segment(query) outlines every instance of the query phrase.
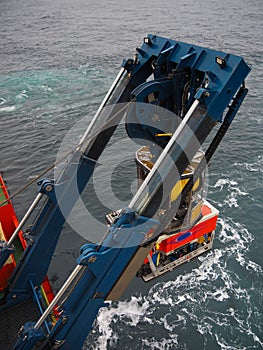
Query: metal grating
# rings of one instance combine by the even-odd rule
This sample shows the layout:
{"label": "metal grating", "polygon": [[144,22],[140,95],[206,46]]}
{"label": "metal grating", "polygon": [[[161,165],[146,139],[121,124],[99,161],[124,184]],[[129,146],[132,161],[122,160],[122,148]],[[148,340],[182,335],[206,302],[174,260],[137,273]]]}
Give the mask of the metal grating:
{"label": "metal grating", "polygon": [[0,350],[8,350],[10,345],[14,342],[18,332],[22,325],[27,322],[37,321],[39,317],[38,311],[32,299],[29,299],[11,308],[0,313]]}

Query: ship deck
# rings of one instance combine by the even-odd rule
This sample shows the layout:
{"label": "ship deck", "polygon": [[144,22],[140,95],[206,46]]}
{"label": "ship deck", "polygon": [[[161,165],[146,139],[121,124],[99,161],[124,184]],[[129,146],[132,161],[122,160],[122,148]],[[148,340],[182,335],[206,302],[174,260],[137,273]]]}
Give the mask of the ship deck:
{"label": "ship deck", "polygon": [[8,350],[13,343],[14,339],[16,339],[21,326],[27,322],[33,322],[38,320],[39,316],[38,310],[33,300],[29,299],[21,303],[5,310],[0,313],[0,346],[1,350]]}

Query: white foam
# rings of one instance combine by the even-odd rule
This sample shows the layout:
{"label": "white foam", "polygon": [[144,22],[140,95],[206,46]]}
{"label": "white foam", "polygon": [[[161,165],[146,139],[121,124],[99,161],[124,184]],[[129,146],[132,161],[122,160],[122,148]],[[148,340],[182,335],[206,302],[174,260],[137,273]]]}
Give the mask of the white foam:
{"label": "white foam", "polygon": [[245,266],[247,270],[252,270],[260,274],[262,274],[263,272],[262,266],[261,266],[258,264],[250,260],[248,262],[247,261]]}
{"label": "white foam", "polygon": [[158,350],[171,349],[175,349],[178,345],[178,335],[174,334],[170,334],[170,335],[169,339],[163,338],[161,340],[157,340],[153,338],[149,338],[143,339],[142,340],[144,346],[143,348],[145,349],[147,347],[151,349]]}
{"label": "white foam", "polygon": [[246,347],[242,347],[238,346],[238,347],[232,345],[228,345],[222,335],[223,334],[219,334],[219,336],[216,332],[215,337],[217,342],[221,349],[222,350],[247,350]]}
{"label": "white foam", "polygon": [[208,293],[214,300],[219,301],[220,301],[220,302],[230,298],[230,297],[225,288],[221,288],[212,293]]}
{"label": "white foam", "polygon": [[242,225],[240,223],[236,223],[232,220],[229,218],[220,218],[219,216],[218,221],[218,225],[222,226],[220,231],[217,235],[217,236],[223,244],[224,243],[226,248],[231,249],[233,248],[233,246],[228,244],[231,242],[235,244],[234,252],[237,251],[243,250],[247,250],[249,246],[253,241],[253,235],[249,233],[247,229]]}
{"label": "white foam", "polygon": [[0,105],[4,104],[6,101],[5,99],[0,97]]}
{"label": "white foam", "polygon": [[229,207],[238,207],[238,198],[241,196],[247,196],[250,194],[238,186],[238,182],[228,178],[222,178],[218,180],[217,181],[214,186],[210,187],[213,188],[219,189],[219,192],[223,191],[225,188],[229,193],[223,201],[221,199],[221,202],[217,203],[217,206],[222,207],[228,206]]}
{"label": "white foam", "polygon": [[116,322],[115,316],[117,316],[119,320],[125,321],[126,324],[133,327],[137,325],[140,320],[144,317],[149,304],[147,300],[142,299],[142,297],[136,297],[132,296],[130,301],[117,302],[117,306],[112,306],[111,304],[107,307],[101,308],[97,318],[95,328],[98,328],[99,336],[95,345],[95,349],[106,350],[109,340],[113,346],[118,341],[118,335],[113,333],[112,326],[112,322]]}
{"label": "white foam", "polygon": [[24,90],[19,94],[18,93],[17,98],[21,99],[24,98],[28,98],[27,92],[28,91]]}
{"label": "white foam", "polygon": [[237,185],[238,184],[237,182],[232,180],[228,178],[223,178],[225,179],[221,179],[217,180],[216,184],[213,186],[211,187],[218,188],[219,188],[221,192],[226,184],[227,186],[228,184],[228,187]]}
{"label": "white foam", "polygon": [[160,318],[160,323],[162,323],[164,328],[169,331],[172,332],[174,331],[174,325],[170,325],[167,320],[167,317],[169,314],[165,315],[164,317]]}
{"label": "white foam", "polygon": [[261,340],[256,334],[251,331],[251,329],[248,329],[248,335],[251,335],[253,338],[254,342],[259,344],[261,347],[262,350],[263,348],[263,341],[261,341]]}
{"label": "white foam", "polygon": [[239,168],[245,169],[250,172],[263,172],[263,156],[261,155],[259,155],[255,161],[249,163],[247,162],[243,162],[245,163],[238,162],[234,163],[234,167],[235,166]]}
{"label": "white foam", "polygon": [[11,112],[15,110],[16,108],[16,106],[9,106],[5,107],[1,107],[0,109],[0,112]]}
{"label": "white foam", "polygon": [[51,92],[54,90],[52,88],[46,85],[41,85],[40,87],[43,91],[47,92]]}
{"label": "white foam", "polygon": [[223,207],[223,208],[228,207],[237,207],[239,206],[238,201],[241,196],[249,196],[249,193],[242,187],[244,186],[239,185],[238,182],[231,179],[227,177],[223,177],[225,178],[221,178],[216,181],[215,185],[210,186],[211,192],[221,192],[225,194],[225,198],[221,198],[219,201],[215,202],[215,205],[220,208]]}
{"label": "white foam", "polygon": [[237,204],[237,200],[234,194],[232,192],[231,195],[226,198],[223,203],[225,204],[223,205],[228,205],[230,207],[238,207],[239,205]]}
{"label": "white foam", "polygon": [[175,300],[175,304],[179,304],[185,301],[186,299],[187,298],[183,295],[178,295],[178,297],[176,301]]}

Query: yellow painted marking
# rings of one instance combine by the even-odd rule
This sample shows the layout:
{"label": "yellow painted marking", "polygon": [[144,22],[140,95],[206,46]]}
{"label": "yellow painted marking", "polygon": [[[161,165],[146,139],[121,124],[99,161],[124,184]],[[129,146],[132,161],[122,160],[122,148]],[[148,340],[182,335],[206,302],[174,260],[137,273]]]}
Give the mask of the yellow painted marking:
{"label": "yellow painted marking", "polygon": [[162,134],[155,134],[156,137],[163,137],[168,136],[172,136],[172,133],[164,133]]}

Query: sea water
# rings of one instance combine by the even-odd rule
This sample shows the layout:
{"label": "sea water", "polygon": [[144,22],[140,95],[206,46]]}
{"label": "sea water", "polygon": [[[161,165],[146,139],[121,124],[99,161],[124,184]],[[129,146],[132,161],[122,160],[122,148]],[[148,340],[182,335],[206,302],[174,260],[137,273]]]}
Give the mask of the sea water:
{"label": "sea water", "polygon": [[[262,82],[263,76],[262,23],[263,1],[259,0],[241,2],[237,0],[215,1],[174,0],[160,1],[129,1],[59,0],[55,2],[50,0],[1,1],[0,24],[0,98],[1,146],[0,167],[12,193],[17,191],[55,161],[60,146],[66,136],[83,117],[87,118],[88,123],[117,74],[123,58],[132,58],[136,47],[141,45],[144,36],[151,33],[241,55],[252,68],[246,83],[250,91],[233,124],[212,160],[209,172],[208,199],[220,211],[213,251],[146,285],[139,280],[134,279],[122,299],[101,310],[83,349],[182,349],[189,350],[216,349],[229,350],[263,349],[262,237],[263,192],[262,111]],[[117,176],[118,184],[98,175],[94,188],[99,194],[97,203],[90,211],[93,222],[89,227],[94,240],[104,227],[102,223],[101,198],[110,192],[118,198],[117,204],[130,201],[133,174],[131,170],[127,185],[120,173],[125,170],[125,162],[118,162],[119,157],[125,159],[127,146],[119,147],[118,139],[112,144],[104,161],[112,167],[110,174]],[[50,279],[57,290],[74,266],[79,247],[86,240],[67,226],[63,234],[50,269]],[[14,205],[20,219],[36,194],[36,184],[14,198]],[[73,144],[81,136],[76,133],[70,134]],[[132,168],[128,162],[126,168]]]}

